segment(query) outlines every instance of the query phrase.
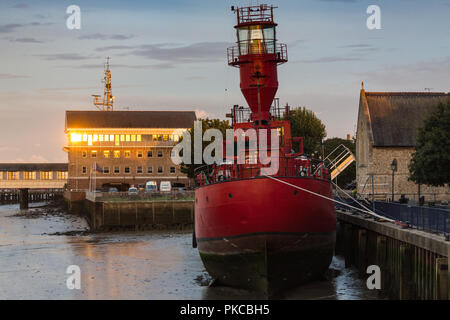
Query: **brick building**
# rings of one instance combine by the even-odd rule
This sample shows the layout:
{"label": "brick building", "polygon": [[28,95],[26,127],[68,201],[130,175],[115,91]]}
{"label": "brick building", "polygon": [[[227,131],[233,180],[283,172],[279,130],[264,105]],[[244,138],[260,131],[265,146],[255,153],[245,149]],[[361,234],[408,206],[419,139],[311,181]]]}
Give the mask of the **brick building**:
{"label": "brick building", "polygon": [[[66,111],[65,132],[68,136],[68,144],[64,149],[68,154],[68,190],[85,190],[95,181],[96,188],[117,187],[124,192],[131,186],[135,186],[151,181],[169,181],[180,186],[190,186],[190,180],[180,172],[179,166],[174,165],[170,157],[173,146],[177,144],[184,131],[191,127],[196,118],[195,112],[190,111]],[[99,170],[93,170],[96,165]]]}
{"label": "brick building", "polygon": [[[418,186],[413,182],[408,180],[409,173],[408,166],[415,148],[418,130],[423,124],[424,119],[432,112],[436,110],[438,103],[448,101],[450,94],[446,93],[406,92],[366,92],[363,88],[360,93],[360,99],[358,115],[356,149],[357,173],[357,192],[367,195],[372,195],[372,189],[371,174],[374,178],[374,192],[377,198],[392,199],[392,172],[391,165],[395,159],[397,163],[397,171],[394,171],[394,200],[398,200],[402,193],[409,199],[418,199]],[[420,189],[421,196],[425,196],[425,200],[441,200],[450,198],[449,187],[432,187],[421,184]]]}

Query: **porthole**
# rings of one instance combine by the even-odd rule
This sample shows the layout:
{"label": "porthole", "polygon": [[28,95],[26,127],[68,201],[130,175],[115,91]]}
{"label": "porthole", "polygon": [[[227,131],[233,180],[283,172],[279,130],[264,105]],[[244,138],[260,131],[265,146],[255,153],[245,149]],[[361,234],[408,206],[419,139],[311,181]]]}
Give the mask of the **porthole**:
{"label": "porthole", "polygon": [[206,201],[209,202],[209,199],[207,195],[206,197]]}
{"label": "porthole", "polygon": [[232,193],[229,193],[228,196],[230,199],[233,197]]}
{"label": "porthole", "polygon": [[296,195],[298,194],[298,191],[296,190],[294,190],[293,194]]}

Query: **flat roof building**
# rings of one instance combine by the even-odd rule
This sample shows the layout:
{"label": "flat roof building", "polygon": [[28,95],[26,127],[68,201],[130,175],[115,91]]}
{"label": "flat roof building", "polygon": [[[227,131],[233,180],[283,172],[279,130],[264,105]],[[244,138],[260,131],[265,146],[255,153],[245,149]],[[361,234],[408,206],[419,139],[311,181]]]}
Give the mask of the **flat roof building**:
{"label": "flat roof building", "polygon": [[186,175],[181,172],[179,166],[174,164],[171,159],[171,150],[178,142],[185,131],[191,127],[196,119],[195,111],[66,111],[65,132],[68,136],[68,145],[64,148],[68,155],[68,190],[88,190],[94,183],[96,189],[103,188],[116,187],[120,190],[125,191],[131,186],[137,186],[148,181],[157,181],[158,185],[162,181],[169,181],[180,186],[189,186],[190,182]]}

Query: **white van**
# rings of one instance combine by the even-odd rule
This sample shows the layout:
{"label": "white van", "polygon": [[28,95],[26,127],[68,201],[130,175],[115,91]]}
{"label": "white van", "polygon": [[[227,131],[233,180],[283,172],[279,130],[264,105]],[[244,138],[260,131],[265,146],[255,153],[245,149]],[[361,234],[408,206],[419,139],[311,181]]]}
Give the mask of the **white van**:
{"label": "white van", "polygon": [[158,191],[157,182],[155,181],[148,181],[145,186],[145,191],[148,192],[156,192]]}
{"label": "white van", "polygon": [[172,188],[171,186],[171,182],[169,181],[161,181],[160,186],[160,191],[163,192],[171,192]]}

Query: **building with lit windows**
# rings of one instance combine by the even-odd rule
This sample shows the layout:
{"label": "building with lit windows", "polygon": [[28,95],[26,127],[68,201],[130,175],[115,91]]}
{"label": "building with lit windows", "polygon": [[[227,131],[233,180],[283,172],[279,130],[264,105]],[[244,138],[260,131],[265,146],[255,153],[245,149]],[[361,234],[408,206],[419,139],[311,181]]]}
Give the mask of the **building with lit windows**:
{"label": "building with lit windows", "polygon": [[196,119],[195,111],[114,111],[110,112],[100,111],[66,111],[65,132],[68,137],[68,142],[64,149],[68,154],[68,190],[88,190],[93,182],[96,189],[115,187],[122,191],[126,191],[129,187],[144,184],[148,181],[156,181],[158,185],[162,181],[171,181],[174,186],[189,186],[190,182],[186,175],[181,172],[179,167],[172,162],[171,157],[172,148],[176,145],[185,131],[191,127]]}
{"label": "building with lit windows", "polygon": [[67,182],[68,176],[68,163],[0,163],[0,189],[16,189],[20,188],[43,189],[63,189]]}

